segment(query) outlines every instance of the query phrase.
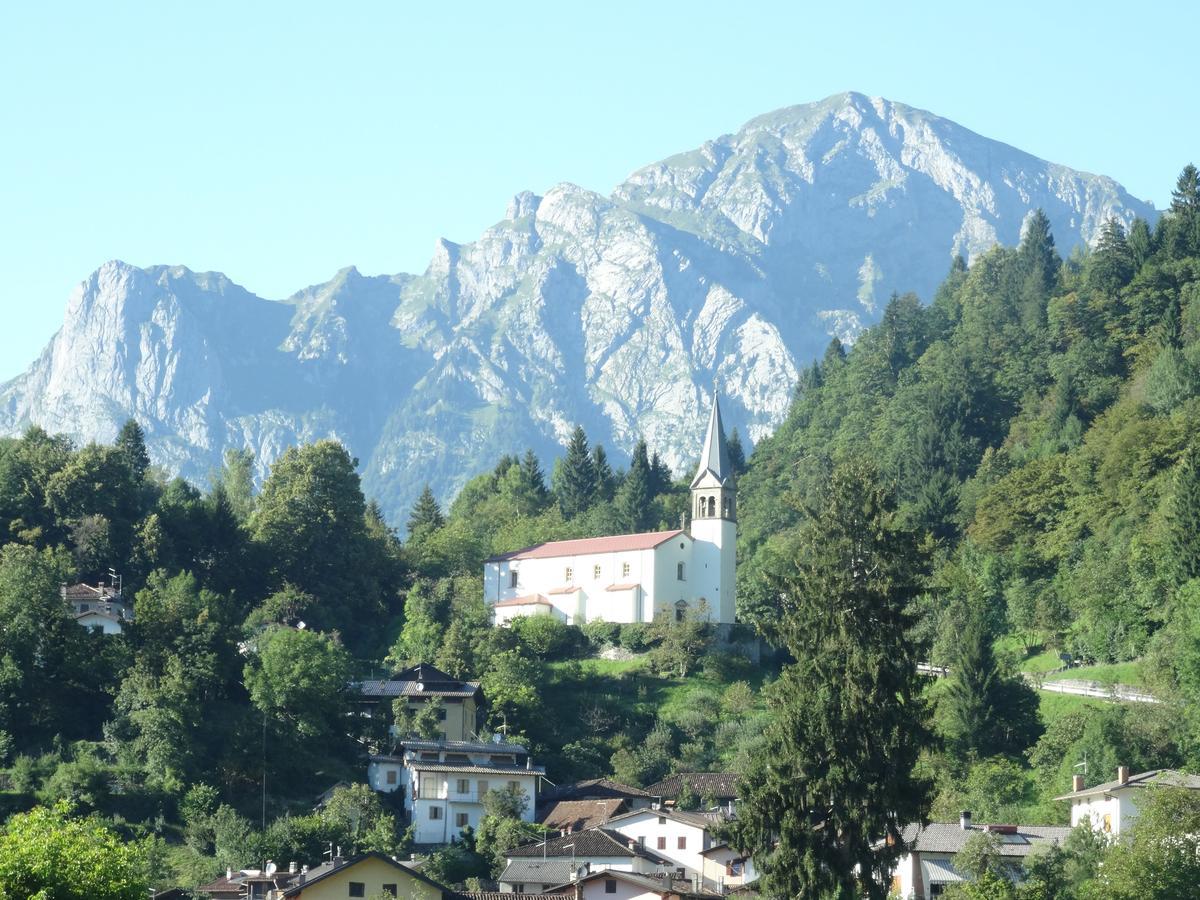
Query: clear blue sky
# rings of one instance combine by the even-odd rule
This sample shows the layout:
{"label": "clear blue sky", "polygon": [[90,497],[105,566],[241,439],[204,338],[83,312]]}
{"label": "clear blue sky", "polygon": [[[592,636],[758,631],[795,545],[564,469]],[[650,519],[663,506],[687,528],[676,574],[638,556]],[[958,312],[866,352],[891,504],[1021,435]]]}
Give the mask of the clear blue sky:
{"label": "clear blue sky", "polygon": [[16,374],[32,360],[57,328],[72,287],[108,258],[218,270],[261,295],[279,298],[353,263],[366,273],[424,270],[436,237],[467,241],[502,216],[511,194],[569,180],[604,193],[641,165],[730,131],[758,113],[852,89],[921,107],[1050,160],[1115,177],[1137,195],[1163,206],[1181,166],[1200,157],[1195,60],[1188,48],[1195,13],[1182,3],[820,3],[528,3],[185,3],[160,0],[152,3],[12,3],[0,10],[0,305],[7,341],[0,379]]}

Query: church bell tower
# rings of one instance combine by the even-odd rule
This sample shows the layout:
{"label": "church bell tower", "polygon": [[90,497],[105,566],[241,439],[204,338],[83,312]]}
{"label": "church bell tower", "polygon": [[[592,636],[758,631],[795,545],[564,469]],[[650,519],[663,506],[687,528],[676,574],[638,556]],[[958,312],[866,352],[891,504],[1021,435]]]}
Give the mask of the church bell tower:
{"label": "church bell tower", "polygon": [[733,623],[735,618],[736,532],[736,481],[726,443],[719,403],[715,391],[712,408],[699,465],[691,485],[691,535],[695,542],[695,558],[694,571],[697,581],[696,600],[703,599],[709,608],[711,620],[722,623]]}

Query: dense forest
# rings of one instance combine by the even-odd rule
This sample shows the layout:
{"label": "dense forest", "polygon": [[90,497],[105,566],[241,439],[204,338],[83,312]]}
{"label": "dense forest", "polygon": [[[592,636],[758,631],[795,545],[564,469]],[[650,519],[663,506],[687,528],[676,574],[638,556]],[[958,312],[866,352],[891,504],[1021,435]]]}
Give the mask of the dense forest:
{"label": "dense forest", "polygon": [[[36,429],[0,445],[0,761],[6,773],[2,815],[97,815],[134,853],[148,884],[197,884],[224,868],[269,859],[318,859],[325,841],[398,852],[407,846],[397,807],[363,787],[366,750],[384,745],[391,708],[349,717],[351,681],[422,660],[483,684],[487,728],[524,741],[555,782],[606,775],[645,785],[673,771],[755,771],[770,729],[810,657],[830,656],[826,677],[855,656],[893,674],[917,720],[897,759],[912,751],[913,814],[948,820],[970,807],[980,819],[1060,824],[1067,810],[1052,801],[1085,759],[1089,783],[1107,780],[1119,762],[1138,769],[1200,765],[1200,244],[1200,184],[1188,166],[1160,222],[1108,223],[1097,246],[1060,258],[1044,215],[1031,216],[1018,248],[997,247],[969,265],[958,259],[931,303],[900,295],[849,350],[837,341],[802,375],[786,422],[746,458],[735,432],[729,444],[739,477],[739,629],[734,643],[716,643],[704,622],[568,626],[541,617],[491,629],[479,579],[485,557],[545,540],[675,527],[688,509],[687,473],[672,473],[643,442],[621,472],[579,428],[548,475],[531,451],[472,479],[445,510],[427,489],[398,535],[362,493],[354,459],[332,440],[286,450],[257,489],[249,456],[232,451],[205,491],[150,466],[139,425],[130,421],[112,446],[79,446]],[[890,644],[821,643],[797,623],[821,616],[821,592],[837,592],[837,578],[816,579],[813,559],[848,541],[869,506],[890,581],[876,592],[890,619]],[[1066,661],[1135,679],[1163,703],[1070,702],[1036,692],[1037,678]],[[105,579],[119,571],[137,617],[121,636],[96,635],[74,624],[59,586]],[[427,871],[452,883],[493,873],[498,851],[528,837],[512,830],[513,810],[497,808],[477,836],[436,856]],[[913,661],[947,665],[949,674],[910,691]],[[755,630],[777,649],[758,665],[742,652]],[[315,809],[317,795],[341,781],[352,784]]]}

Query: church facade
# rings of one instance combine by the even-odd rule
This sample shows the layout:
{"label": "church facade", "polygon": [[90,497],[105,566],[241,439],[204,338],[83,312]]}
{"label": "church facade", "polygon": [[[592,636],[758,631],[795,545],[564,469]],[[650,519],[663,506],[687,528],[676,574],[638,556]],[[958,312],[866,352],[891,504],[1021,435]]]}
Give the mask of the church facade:
{"label": "church facade", "polygon": [[735,622],[736,482],[726,445],[719,404],[715,396],[700,461],[691,485],[690,526],[686,529],[550,542],[490,558],[484,564],[484,595],[496,625],[504,625],[520,615],[552,615],[569,624],[582,624],[600,619],[616,623],[650,622],[661,617],[683,618],[697,616],[719,624]]}

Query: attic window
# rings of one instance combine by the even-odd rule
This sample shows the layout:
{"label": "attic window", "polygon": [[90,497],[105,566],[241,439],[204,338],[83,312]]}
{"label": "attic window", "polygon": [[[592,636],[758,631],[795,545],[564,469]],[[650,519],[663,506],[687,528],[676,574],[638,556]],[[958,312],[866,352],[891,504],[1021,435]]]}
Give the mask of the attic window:
{"label": "attic window", "polygon": [[510,588],[516,588],[518,585],[518,572],[514,570],[510,572]]}

